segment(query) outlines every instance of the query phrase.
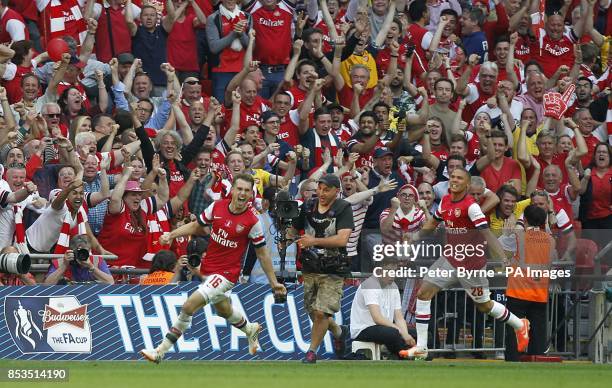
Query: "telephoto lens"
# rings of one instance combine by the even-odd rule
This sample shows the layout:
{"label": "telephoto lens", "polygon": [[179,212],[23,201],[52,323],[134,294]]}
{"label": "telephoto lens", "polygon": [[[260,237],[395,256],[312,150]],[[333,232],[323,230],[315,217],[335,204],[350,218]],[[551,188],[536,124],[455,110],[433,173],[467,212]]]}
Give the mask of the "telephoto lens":
{"label": "telephoto lens", "polygon": [[31,264],[31,260],[29,254],[11,253],[6,253],[4,254],[0,254],[0,272],[4,273],[15,274],[25,274],[29,272]]}

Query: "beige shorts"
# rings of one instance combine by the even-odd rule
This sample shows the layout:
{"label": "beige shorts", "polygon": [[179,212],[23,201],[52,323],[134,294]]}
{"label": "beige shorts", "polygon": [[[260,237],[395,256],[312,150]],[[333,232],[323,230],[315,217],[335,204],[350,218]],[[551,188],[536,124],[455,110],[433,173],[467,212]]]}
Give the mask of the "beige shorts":
{"label": "beige shorts", "polygon": [[339,311],[343,292],[344,277],[336,275],[305,273],[303,275],[304,297],[304,306],[309,313],[316,311],[320,311],[328,315],[332,315]]}

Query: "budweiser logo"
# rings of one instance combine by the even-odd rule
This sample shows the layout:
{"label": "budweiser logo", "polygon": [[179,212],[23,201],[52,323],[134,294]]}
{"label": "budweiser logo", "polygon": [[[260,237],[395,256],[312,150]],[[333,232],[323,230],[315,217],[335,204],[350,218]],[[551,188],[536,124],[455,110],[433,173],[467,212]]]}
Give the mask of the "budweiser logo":
{"label": "budweiser logo", "polygon": [[45,330],[61,323],[66,323],[82,329],[84,328],[87,317],[87,304],[84,305],[72,310],[61,312],[45,304],[45,309],[42,318],[43,326],[43,330]]}

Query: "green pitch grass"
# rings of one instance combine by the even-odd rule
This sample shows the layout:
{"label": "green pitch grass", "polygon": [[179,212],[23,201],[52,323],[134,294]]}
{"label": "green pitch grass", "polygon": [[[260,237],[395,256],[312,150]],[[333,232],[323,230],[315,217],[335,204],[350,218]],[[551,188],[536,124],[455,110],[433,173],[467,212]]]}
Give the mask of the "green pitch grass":
{"label": "green pitch grass", "polygon": [[[69,369],[69,382],[52,384],[57,387],[112,388],[122,387],[135,388],[189,388],[202,387],[273,388],[277,387],[288,388],[308,387],[319,388],[343,388],[420,387],[469,388],[482,387],[501,388],[505,387],[520,388],[525,387],[550,388],[585,388],[610,387],[612,380],[612,365],[596,365],[585,363],[552,364],[488,362],[484,361],[382,362],[355,361],[351,362],[320,362],[315,365],[303,365],[297,362],[166,362],[159,365],[143,362],[31,362],[0,360],[0,367],[4,373],[5,368],[44,368],[63,367]],[[10,384],[0,382],[1,387],[50,387],[49,382]]]}

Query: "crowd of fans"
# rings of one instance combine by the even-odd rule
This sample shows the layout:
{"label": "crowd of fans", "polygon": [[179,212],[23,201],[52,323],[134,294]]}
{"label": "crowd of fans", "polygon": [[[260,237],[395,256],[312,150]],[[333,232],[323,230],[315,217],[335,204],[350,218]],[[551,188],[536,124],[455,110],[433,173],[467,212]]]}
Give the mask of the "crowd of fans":
{"label": "crowd of fans", "polygon": [[[315,194],[319,177],[335,173],[342,181],[341,196],[351,203],[355,225],[347,247],[354,271],[372,271],[375,246],[410,240],[432,213],[449,188],[448,178],[454,169],[463,166],[473,175],[470,194],[479,202],[493,230],[511,251],[511,234],[529,203],[547,210],[547,231],[557,237],[558,257],[572,261],[578,245],[577,232],[603,246],[606,235],[595,231],[612,229],[612,171],[610,165],[612,130],[612,75],[609,69],[612,26],[609,0],[452,0],[298,0],[177,0],[47,0],[25,1],[0,0],[0,101],[3,114],[0,120],[0,245],[5,253],[59,253],[65,256],[50,263],[48,274],[37,281],[53,285],[64,280],[114,283],[109,268],[127,266],[151,271],[142,281],[147,285],[199,278],[198,268],[188,265],[186,238],[162,246],[158,237],[190,221],[213,202],[229,195],[233,175],[245,173],[255,176],[254,205],[265,222],[268,245],[278,263],[269,210],[278,190],[285,190],[304,202]],[[46,48],[57,38],[66,42],[69,50],[54,62]],[[33,275],[1,275],[4,285],[36,284]],[[287,265],[295,266],[298,249],[294,244],[287,252]],[[255,266],[250,281],[266,281]],[[78,259],[78,249],[92,251],[88,258]],[[102,254],[117,255],[117,260],[103,261]],[[252,272],[247,264],[244,279]]]}

